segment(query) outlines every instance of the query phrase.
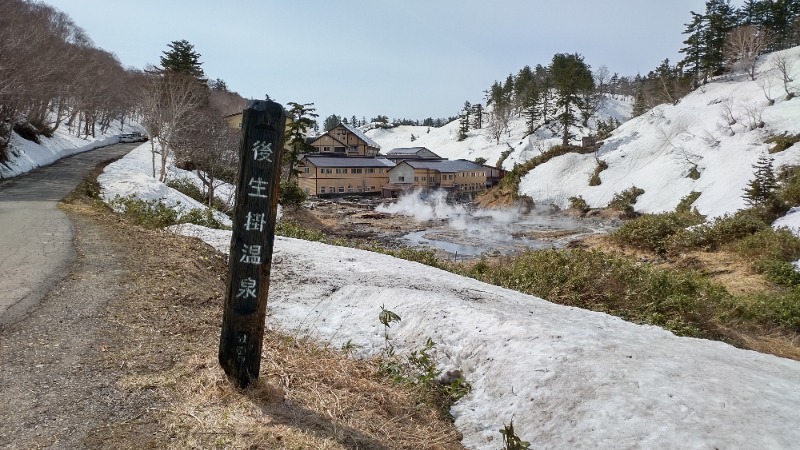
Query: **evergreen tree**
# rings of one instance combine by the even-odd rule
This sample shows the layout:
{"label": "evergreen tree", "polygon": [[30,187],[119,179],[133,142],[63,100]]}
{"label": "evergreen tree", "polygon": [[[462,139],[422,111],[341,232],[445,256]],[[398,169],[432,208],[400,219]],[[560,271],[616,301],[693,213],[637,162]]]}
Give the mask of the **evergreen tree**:
{"label": "evergreen tree", "polygon": [[161,67],[164,71],[173,71],[189,75],[205,82],[205,75],[202,68],[199,59],[201,55],[194,50],[194,46],[186,40],[173,41],[167,46],[171,49],[164,52],[160,59]]}
{"label": "evergreen tree", "polygon": [[576,112],[582,99],[582,95],[594,89],[594,80],[589,66],[583,60],[583,56],[576,54],[555,54],[549,69],[555,89],[557,93],[556,104],[559,113],[557,117],[562,130],[562,145],[567,146],[571,137],[570,128],[580,123]]}
{"label": "evergreen tree", "polygon": [[755,178],[749,182],[747,187],[743,196],[748,204],[755,207],[765,207],[771,209],[777,206],[777,197],[778,185],[772,164],[773,160],[768,155],[762,154],[753,166]]}
{"label": "evergreen tree", "polygon": [[722,73],[725,60],[724,55],[724,45],[727,34],[735,27],[736,23],[735,10],[731,5],[729,0],[708,0],[706,3],[706,11],[705,16],[707,23],[707,27],[705,27],[703,37],[704,52],[701,58],[701,63],[704,74],[704,80],[710,75],[718,75]]}
{"label": "evergreen tree", "polygon": [[745,0],[740,8],[736,12],[737,23],[740,25],[751,25],[758,26],[762,24],[764,19],[764,7],[766,2],[762,0]]}
{"label": "evergreen tree", "polygon": [[472,115],[473,119],[471,125],[473,129],[481,129],[483,125],[483,106],[479,103],[477,103],[472,106]]}
{"label": "evergreen tree", "polygon": [[469,101],[466,101],[462,110],[459,117],[459,124],[458,141],[463,141],[467,136],[467,134],[470,128],[470,115],[472,107]]}
{"label": "evergreen tree", "polygon": [[[682,33],[688,35],[687,39],[682,43],[687,46],[678,51],[687,55],[681,62],[687,72],[691,75],[693,88],[696,88],[699,84],[702,71],[702,62],[705,56],[705,50],[703,38],[706,33],[706,22],[704,16],[691,11],[692,19],[690,23],[686,25],[686,30]],[[704,74],[703,82],[707,81]]]}
{"label": "evergreen tree", "polygon": [[309,129],[312,129],[318,116],[315,111],[313,103],[300,104],[295,102],[288,103],[287,117],[291,119],[288,124],[285,134],[285,139],[287,150],[284,157],[284,163],[288,165],[287,176],[287,181],[297,174],[295,166],[299,160],[301,155],[313,151],[315,148],[306,143],[306,139]]}
{"label": "evergreen tree", "polygon": [[331,130],[337,126],[338,124],[342,122],[342,118],[336,114],[332,114],[324,119],[323,124],[323,130],[326,132]]}
{"label": "evergreen tree", "polygon": [[224,92],[228,92],[228,88],[226,82],[223,80],[219,78],[216,79],[211,81],[210,80],[209,85],[210,89],[214,91]]}
{"label": "evergreen tree", "polygon": [[775,0],[773,1],[764,1],[761,7],[762,21],[763,28],[769,32],[774,37],[774,46],[769,50],[778,50],[787,48],[799,44],[797,32],[800,27],[800,0]]}

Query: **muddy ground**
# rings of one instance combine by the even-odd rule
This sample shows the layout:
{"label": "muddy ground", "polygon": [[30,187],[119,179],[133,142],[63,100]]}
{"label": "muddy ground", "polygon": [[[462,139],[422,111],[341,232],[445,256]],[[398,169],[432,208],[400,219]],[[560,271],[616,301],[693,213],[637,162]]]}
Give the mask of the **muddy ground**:
{"label": "muddy ground", "polygon": [[[452,252],[437,247],[413,242],[406,237],[412,233],[423,238],[461,246],[487,247],[481,254],[459,253],[457,257],[459,261],[517,253],[533,248],[537,249],[566,246],[573,242],[614,229],[620,222],[615,218],[596,218],[577,221],[569,213],[550,209],[531,210],[522,205],[521,217],[526,218],[537,214],[545,216],[560,217],[572,224],[566,228],[555,228],[543,226],[518,227],[508,233],[517,241],[494,246],[483,241],[486,236],[479,233],[467,233],[449,225],[450,219],[434,219],[421,221],[409,216],[376,211],[377,206],[393,204],[397,199],[354,198],[312,199],[299,208],[287,208],[284,212],[284,217],[305,228],[323,231],[329,237],[375,243],[387,248],[410,247],[433,250],[439,259],[452,260],[457,256]],[[478,207],[471,204],[461,204],[466,210],[473,211]],[[486,221],[486,232],[491,233],[491,225]]]}

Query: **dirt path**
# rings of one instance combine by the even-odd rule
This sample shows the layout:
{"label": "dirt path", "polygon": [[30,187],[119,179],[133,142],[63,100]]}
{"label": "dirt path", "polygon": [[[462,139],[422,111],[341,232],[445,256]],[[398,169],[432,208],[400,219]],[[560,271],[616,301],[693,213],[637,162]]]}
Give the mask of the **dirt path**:
{"label": "dirt path", "polygon": [[24,319],[0,330],[0,397],[3,401],[0,405],[0,447],[19,448],[53,447],[64,448],[82,448],[87,434],[109,423],[116,423],[131,419],[155,403],[154,399],[140,393],[124,392],[115,387],[119,374],[105,369],[103,353],[113,350],[118,345],[117,326],[109,320],[108,313],[113,304],[124,299],[126,294],[125,279],[133,268],[124,261],[125,249],[120,247],[107,229],[81,215],[72,213],[69,218],[75,222],[77,258],[71,270]]}
{"label": "dirt path", "polygon": [[75,256],[72,248],[73,232],[72,225],[57,205],[60,200],[77,186],[98,162],[121,156],[133,149],[139,144],[118,144],[83,153],[63,159],[24,175],[0,182],[0,275],[0,326],[21,318],[31,306],[36,305],[68,269]]}

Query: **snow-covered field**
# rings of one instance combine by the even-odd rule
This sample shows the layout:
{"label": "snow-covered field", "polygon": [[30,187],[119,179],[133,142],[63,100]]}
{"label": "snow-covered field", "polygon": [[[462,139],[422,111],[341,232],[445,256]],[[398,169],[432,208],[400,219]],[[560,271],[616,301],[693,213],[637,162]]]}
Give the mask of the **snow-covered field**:
{"label": "snow-covered field", "polygon": [[[404,353],[421,348],[429,337],[435,342],[437,360],[441,369],[461,369],[473,390],[451,410],[468,448],[493,449],[501,447],[500,429],[512,420],[519,436],[533,443],[534,448],[791,448],[800,442],[800,409],[800,362],[735,348],[719,342],[677,337],[660,328],[632,324],[611,316],[563,306],[418,264],[369,252],[280,237],[275,242],[267,326],[300,337],[306,337],[337,348],[348,342],[355,345],[355,353],[360,356],[379,355],[384,347],[384,329],[377,318],[383,305],[403,318],[392,324],[388,334],[397,352]],[[118,169],[111,165],[100,178],[105,197],[130,193],[157,193],[170,203],[187,201],[148,175],[148,149],[144,145],[122,160]],[[182,234],[199,237],[224,253],[229,252],[230,232],[182,224],[172,229]]]}

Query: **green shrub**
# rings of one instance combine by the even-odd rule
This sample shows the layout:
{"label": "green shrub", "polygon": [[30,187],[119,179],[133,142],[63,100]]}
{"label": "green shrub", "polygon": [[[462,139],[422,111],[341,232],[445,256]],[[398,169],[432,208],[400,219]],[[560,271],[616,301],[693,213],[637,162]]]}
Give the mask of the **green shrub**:
{"label": "green shrub", "polygon": [[126,220],[136,225],[151,229],[162,228],[173,225],[178,223],[178,212],[174,209],[168,206],[161,200],[153,200],[147,201],[139,199],[134,196],[122,197],[119,196],[109,202],[109,205],[116,211],[121,213]]}
{"label": "green shrub", "polygon": [[602,182],[600,177],[600,173],[604,170],[608,168],[608,164],[605,161],[597,159],[597,165],[593,174],[590,178],[589,182],[589,186],[599,186]]}
{"label": "green shrub", "polygon": [[773,259],[763,259],[757,261],[753,264],[753,268],[759,273],[764,275],[766,279],[778,285],[788,287],[793,287],[800,286],[800,274],[792,263]]}
{"label": "green shrub", "polygon": [[569,208],[577,210],[583,213],[589,212],[590,208],[585,200],[580,196],[569,197]]}
{"label": "green shrub", "polygon": [[644,193],[644,190],[635,186],[614,195],[608,205],[609,208],[619,211],[623,211],[631,215],[634,211],[633,205],[636,203],[638,197]]}
{"label": "green shrub", "polygon": [[800,239],[796,236],[787,228],[774,229],[770,227],[765,227],[752,234],[744,237],[736,244],[737,252],[746,257],[754,259],[768,259],[789,262],[800,259]]}
{"label": "green shrub", "polygon": [[526,252],[510,259],[508,264],[485,271],[464,270],[465,275],[500,286],[541,297],[553,302],[612,314],[634,322],[659,325],[681,335],[700,336],[705,334],[702,330],[714,329],[713,320],[717,306],[728,303],[732,297],[720,286],[710,283],[701,275],[695,272],[658,270],[645,265],[639,265],[621,256],[610,255],[599,251],[588,251],[579,249],[565,250],[552,250]]}
{"label": "green shrub", "polygon": [[161,200],[151,200],[147,201],[139,199],[134,196],[118,197],[109,202],[112,209],[121,213],[127,221],[137,225],[152,229],[162,228],[181,223],[193,223],[211,228],[222,229],[228,228],[215,218],[212,210],[207,208],[194,208],[182,214],[177,210],[167,205]]}
{"label": "green shrub", "polygon": [[796,206],[800,206],[800,167],[796,166],[785,167],[780,170],[778,176],[779,187],[777,196],[783,203],[789,207]]}
{"label": "green shrub", "polygon": [[176,190],[204,205],[207,201],[203,193],[202,189],[193,183],[187,178],[168,179],[165,184],[169,187]]}
{"label": "green shrub", "polygon": [[284,206],[297,206],[302,204],[306,201],[307,197],[306,193],[301,189],[295,180],[283,181],[280,183],[279,194],[279,203]]}
{"label": "green shrub", "polygon": [[800,286],[800,274],[795,269],[791,262],[800,258],[800,238],[796,237],[792,232],[785,228],[776,230],[768,227],[743,238],[736,245],[736,251],[744,257],[752,261],[753,270],[764,275],[770,281],[781,286]]}
{"label": "green shrub", "polygon": [[777,153],[785,150],[794,145],[795,143],[800,142],[800,134],[794,135],[789,135],[788,133],[784,133],[780,135],[772,136],[764,142],[770,144],[776,144],[769,149],[769,153]]}
{"label": "green shrub", "polygon": [[698,214],[695,208],[694,212],[691,207],[691,206],[699,197],[702,193],[695,191],[693,191],[685,197],[681,199],[679,203],[676,207],[675,211],[679,213],[691,213]]}
{"label": "green shrub", "polygon": [[697,167],[697,165],[693,165],[687,174],[687,177],[691,179],[696,180],[700,178],[701,174]]}
{"label": "green shrub", "polygon": [[509,148],[509,149],[502,152],[495,165],[496,168],[501,169],[504,162],[513,151],[513,148]]}
{"label": "green shrub", "polygon": [[276,225],[275,234],[281,236],[319,242],[326,241],[326,235],[321,231],[304,228],[292,222],[285,220],[281,220]]}
{"label": "green shrub", "polygon": [[774,325],[797,332],[800,331],[800,288],[795,288],[786,292],[778,294],[760,294],[749,297],[744,301],[740,302],[738,307],[729,311],[733,315],[732,319],[769,324]]}
{"label": "green shrub", "polygon": [[212,209],[208,208],[193,208],[179,217],[178,222],[181,223],[191,223],[215,229],[230,229],[230,227],[224,225],[218,220],[216,218]]}
{"label": "green shrub", "polygon": [[672,237],[685,232],[685,228],[702,222],[702,216],[685,213],[663,213],[661,214],[647,214],[625,223],[619,228],[610,234],[611,239],[620,244],[651,251],[661,254],[665,253],[676,245]]}
{"label": "green shrub", "polygon": [[731,244],[747,236],[769,227],[762,217],[760,212],[752,208],[739,211],[732,215],[726,215],[710,222],[695,226],[682,235],[681,245],[687,248],[699,248],[705,250],[715,250],[727,244]]}

